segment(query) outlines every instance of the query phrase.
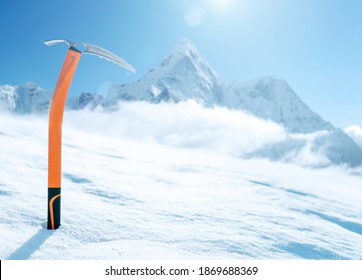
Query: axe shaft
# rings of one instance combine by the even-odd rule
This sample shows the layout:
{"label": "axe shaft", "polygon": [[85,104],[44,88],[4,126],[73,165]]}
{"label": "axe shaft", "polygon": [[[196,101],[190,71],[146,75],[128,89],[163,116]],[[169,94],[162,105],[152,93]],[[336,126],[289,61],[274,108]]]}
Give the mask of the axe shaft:
{"label": "axe shaft", "polygon": [[53,95],[49,115],[49,126],[48,159],[48,218],[47,229],[56,229],[60,226],[61,186],[61,153],[62,131],[62,127],[63,115],[67,94],[79,61],[81,53],[75,49],[71,47],[68,51],[61,69]]}

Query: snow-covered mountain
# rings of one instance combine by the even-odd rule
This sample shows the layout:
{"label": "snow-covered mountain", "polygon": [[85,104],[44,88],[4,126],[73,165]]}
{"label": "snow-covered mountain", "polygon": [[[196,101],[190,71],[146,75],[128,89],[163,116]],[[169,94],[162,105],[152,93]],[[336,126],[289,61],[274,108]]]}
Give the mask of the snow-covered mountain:
{"label": "snow-covered mountain", "polygon": [[8,85],[0,86],[0,112],[13,112],[22,114],[27,113],[43,113],[47,112],[49,107],[51,96],[51,92],[46,90],[45,90],[36,84],[31,82],[28,82],[18,86],[12,86]]}
{"label": "snow-covered mountain", "polygon": [[265,119],[269,119],[281,124],[291,132],[300,133],[311,133],[316,131],[325,130],[332,131],[334,128],[330,123],[325,121],[317,114],[310,109],[293,91],[286,81],[267,76],[257,80],[249,81],[244,83],[240,82],[235,82],[227,84],[224,90],[223,100],[222,104],[228,108],[245,110],[258,117]]}
{"label": "snow-covered mountain", "polygon": [[15,91],[17,87],[16,86],[6,85],[2,85],[4,86],[0,86],[0,112],[11,112],[15,110],[16,103],[15,100]]}
{"label": "snow-covered mountain", "polygon": [[78,96],[68,96],[66,105],[68,109],[76,110],[83,109],[88,109],[92,110],[98,107],[102,107],[104,104],[104,96],[100,94],[92,93],[87,93],[83,92]]}
{"label": "snow-covered mountain", "polygon": [[182,39],[175,47],[169,56],[168,55],[157,68],[151,69],[147,75],[142,79],[134,83],[128,85],[112,86],[109,91],[105,102],[106,106],[116,105],[121,100],[145,100],[154,103],[158,103],[164,101],[170,101],[177,102],[192,99],[197,101],[207,106],[213,105],[221,102],[221,93],[222,95],[221,81],[217,74],[213,71],[206,61],[199,54],[196,48],[186,39]]}
{"label": "snow-covered mountain", "polygon": [[[0,86],[0,113],[3,112],[24,114],[35,113],[40,114],[48,112],[50,105],[52,95],[51,91],[45,90],[35,83],[27,82],[18,86],[6,85]],[[66,108],[71,110],[90,109],[92,110],[100,106],[103,106],[104,100],[104,96],[99,94],[91,93],[82,93],[78,96],[68,96],[67,99]]]}
{"label": "snow-covered mountain", "polygon": [[[329,162],[338,163],[347,163],[353,166],[362,165],[362,150],[351,137],[320,117],[317,113],[313,112],[298,96],[286,81],[268,76],[256,80],[243,82],[239,81],[230,82],[225,80],[216,73],[199,53],[196,47],[188,39],[182,39],[158,67],[152,69],[141,79],[131,84],[113,85],[106,96],[95,93],[82,93],[78,96],[69,96],[67,100],[67,108],[72,110],[91,109],[102,107],[108,110],[118,110],[120,102],[131,101],[145,101],[156,104],[169,102],[176,103],[189,100],[193,100],[207,107],[224,107],[234,110],[242,110],[261,119],[270,120],[284,127],[289,136],[279,143],[274,143],[262,149],[253,151],[250,156],[268,157],[274,160],[286,160],[302,153],[323,155],[327,160],[320,162],[321,166]],[[46,112],[49,107],[51,96],[50,92],[44,90],[34,83],[27,83],[20,86],[0,86],[0,111],[23,113]]]}
{"label": "snow-covered mountain", "polygon": [[323,130],[333,130],[334,128],[331,124],[325,121],[308,107],[294,92],[290,86],[284,81],[269,77],[264,77],[258,80],[245,82],[228,82],[222,79],[209,65],[205,59],[201,57],[196,48],[189,40],[183,39],[176,45],[171,53],[157,68],[153,69],[142,79],[134,83],[126,85],[115,85],[111,87],[105,101],[106,106],[114,106],[121,100],[144,100],[154,103],[165,101],[171,101],[178,102],[193,99],[207,106],[224,106],[228,108],[248,110],[248,112],[264,119],[269,119],[283,125],[291,132],[308,133]]}
{"label": "snow-covered mountain", "polygon": [[105,106],[109,108],[117,107],[119,103],[125,100],[141,100],[153,103],[168,102],[178,102],[193,99],[207,107],[220,106],[235,110],[243,110],[260,118],[273,121],[283,126],[290,133],[287,139],[252,152],[251,157],[258,156],[270,158],[274,160],[287,160],[301,154],[321,155],[326,158],[319,165],[329,164],[327,162],[340,163],[347,163],[353,166],[362,164],[362,150],[349,136],[339,129],[335,128],[332,124],[324,120],[301,100],[286,81],[268,76],[255,80],[245,82],[237,81],[229,82],[220,77],[200,55],[195,46],[188,39],[182,39],[158,67],[152,70],[142,79],[134,83],[126,85],[112,85],[105,99]]}
{"label": "snow-covered mountain", "polygon": [[[201,57],[195,46],[188,39],[182,39],[158,67],[149,71],[144,78],[130,84],[113,85],[105,97],[99,94],[91,93],[83,93],[78,96],[69,96],[67,102],[67,108],[76,110],[85,108],[92,109],[101,106],[108,108],[115,108],[121,100],[141,100],[153,103],[168,102],[178,102],[192,99],[206,106],[224,106],[228,108],[245,110],[258,117],[271,120],[283,125],[291,132],[302,133],[311,133],[316,131],[325,130],[331,131],[335,128],[328,122],[324,121],[319,115],[314,112],[299,98],[285,81],[269,77],[264,77],[257,80],[245,82],[228,82],[221,78],[209,65],[205,59]],[[46,112],[50,104],[51,94],[34,83],[27,83],[19,86],[0,86],[0,110],[21,113]]]}

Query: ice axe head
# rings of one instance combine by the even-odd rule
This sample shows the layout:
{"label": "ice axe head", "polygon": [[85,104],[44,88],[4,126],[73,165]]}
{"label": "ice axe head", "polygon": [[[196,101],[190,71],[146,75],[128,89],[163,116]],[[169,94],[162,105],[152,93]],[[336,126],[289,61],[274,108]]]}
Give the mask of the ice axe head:
{"label": "ice axe head", "polygon": [[56,39],[52,40],[45,40],[44,43],[48,46],[52,46],[59,43],[65,43],[67,44],[69,48],[82,54],[92,54],[110,61],[114,63],[119,65],[132,73],[136,74],[136,72],[135,68],[128,63],[123,59],[112,53],[98,46],[87,43],[76,43],[72,41],[64,39]]}

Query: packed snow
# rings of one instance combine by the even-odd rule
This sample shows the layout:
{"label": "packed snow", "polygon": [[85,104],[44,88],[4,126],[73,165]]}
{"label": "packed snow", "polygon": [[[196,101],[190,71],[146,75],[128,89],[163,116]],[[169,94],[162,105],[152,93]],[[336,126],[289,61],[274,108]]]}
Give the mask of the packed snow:
{"label": "packed snow", "polygon": [[[117,112],[66,111],[64,116],[63,135],[62,206],[62,226],[56,231],[46,231],[47,191],[47,117],[30,115],[23,116],[0,114],[0,259],[304,259],[362,259],[362,167],[351,168],[341,165],[326,165],[322,168],[313,168],[302,161],[325,161],[326,157],[320,149],[319,154],[307,149],[311,141],[330,132],[322,131],[317,135],[289,133],[276,123],[261,120],[247,114],[222,108],[204,108],[194,103],[164,104],[157,105],[136,102],[122,104]],[[250,154],[291,139],[307,140],[304,147],[282,162],[258,158]]]}

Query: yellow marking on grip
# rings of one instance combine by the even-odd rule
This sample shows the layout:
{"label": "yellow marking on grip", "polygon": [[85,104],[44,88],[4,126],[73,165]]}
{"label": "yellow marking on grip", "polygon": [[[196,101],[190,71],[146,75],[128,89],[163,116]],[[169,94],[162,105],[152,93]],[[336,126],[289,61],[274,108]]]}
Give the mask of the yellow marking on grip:
{"label": "yellow marking on grip", "polygon": [[53,204],[55,200],[56,199],[62,195],[60,194],[59,194],[55,196],[50,200],[49,204],[50,214],[52,228],[54,231],[55,226],[54,225],[54,217]]}

